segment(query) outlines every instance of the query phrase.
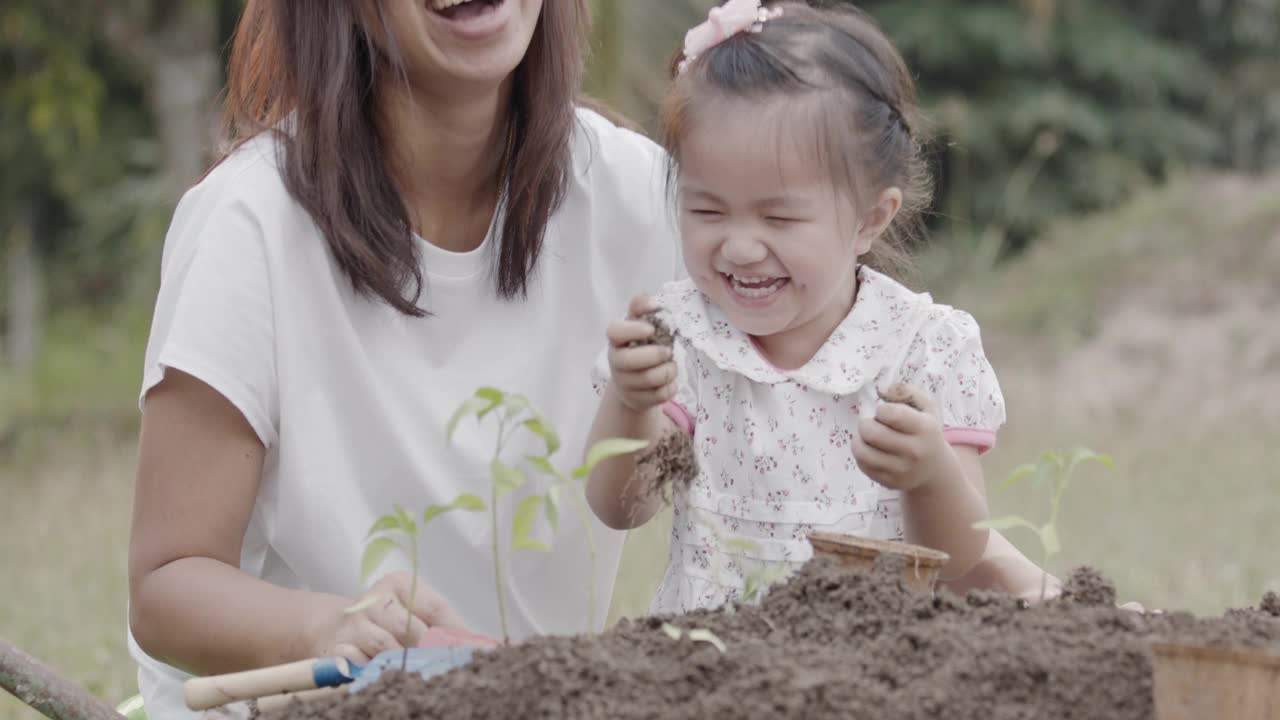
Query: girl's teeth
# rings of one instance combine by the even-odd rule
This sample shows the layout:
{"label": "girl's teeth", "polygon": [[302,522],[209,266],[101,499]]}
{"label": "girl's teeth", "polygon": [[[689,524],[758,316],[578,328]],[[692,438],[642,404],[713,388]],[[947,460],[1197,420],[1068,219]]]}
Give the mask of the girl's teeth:
{"label": "girl's teeth", "polygon": [[742,278],[735,276],[730,276],[732,286],[737,293],[748,298],[757,299],[769,296],[778,291],[786,282],[787,278],[749,277]]}
{"label": "girl's teeth", "polygon": [[471,1],[469,0],[433,0],[433,8],[436,10],[442,10]]}

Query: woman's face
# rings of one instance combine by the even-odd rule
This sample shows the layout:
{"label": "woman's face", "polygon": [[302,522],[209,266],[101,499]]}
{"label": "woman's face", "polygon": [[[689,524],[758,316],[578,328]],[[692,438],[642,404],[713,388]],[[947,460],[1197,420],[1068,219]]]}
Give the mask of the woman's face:
{"label": "woman's face", "polygon": [[412,82],[429,87],[445,87],[453,85],[495,85],[504,81],[523,59],[541,15],[543,0],[382,0],[389,30]]}

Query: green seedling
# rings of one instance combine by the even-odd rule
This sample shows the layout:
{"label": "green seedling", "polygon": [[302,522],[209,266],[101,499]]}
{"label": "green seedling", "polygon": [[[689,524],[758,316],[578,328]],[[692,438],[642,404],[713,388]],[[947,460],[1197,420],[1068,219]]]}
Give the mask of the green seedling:
{"label": "green seedling", "polygon": [[975,524],[975,528],[1001,531],[1009,529],[1022,528],[1033,532],[1039,541],[1042,553],[1041,567],[1043,571],[1040,598],[1042,603],[1047,594],[1047,566],[1050,558],[1060,552],[1061,546],[1057,522],[1062,500],[1071,482],[1074,471],[1081,463],[1092,461],[1102,464],[1109,468],[1115,467],[1112,458],[1082,447],[1074,448],[1067,456],[1055,451],[1045,452],[1037,462],[1022,465],[1014,469],[1002,484],[1001,488],[1006,489],[1030,476],[1037,490],[1046,485],[1051,485],[1049,520],[1040,527],[1017,515],[995,518]]}
{"label": "green seedling", "polygon": [[[744,602],[752,603],[762,598],[766,591],[774,584],[786,580],[792,573],[789,564],[785,562],[765,562],[761,567],[744,578],[744,586],[742,598]],[[759,554],[760,546],[751,540],[742,538],[736,538],[724,541],[725,545],[745,553],[754,553]],[[712,528],[712,534],[719,538],[719,534]]]}
{"label": "green seedling", "polygon": [[714,633],[707,629],[694,629],[686,631],[669,623],[664,623],[661,627],[662,631],[673,640],[678,641],[683,637],[688,637],[691,641],[708,643],[717,649],[721,654],[725,653],[727,649],[725,645]]}
{"label": "green seedling", "polygon": [[[366,582],[392,551],[399,549],[407,554],[410,562],[411,578],[408,600],[405,635],[407,639],[411,630],[419,574],[418,549],[418,531],[436,518],[454,510],[477,512],[486,509],[483,500],[473,494],[462,494],[447,506],[434,505],[426,509],[421,519],[421,525],[397,503],[394,513],[378,518],[368,533],[361,565],[362,580]],[[358,612],[385,598],[378,596],[371,596],[347,609],[348,613]],[[407,647],[402,662],[402,672],[407,664]],[[395,538],[398,534],[403,540],[403,544]]]}
{"label": "green seedling", "polygon": [[499,548],[497,507],[499,498],[526,485],[529,479],[525,471],[504,461],[503,452],[518,430],[540,437],[546,453],[526,456],[523,461],[532,470],[551,479],[545,493],[528,495],[518,504],[513,517],[511,550],[548,551],[551,547],[531,536],[541,510],[553,533],[558,531],[562,492],[571,486],[587,539],[590,567],[588,632],[592,626],[596,613],[597,594],[595,572],[597,553],[584,492],[576,492],[597,464],[609,458],[638,451],[649,445],[645,441],[622,439],[604,439],[587,450],[583,464],[566,474],[556,468],[549,459],[560,449],[561,441],[552,424],[535,409],[524,396],[505,392],[492,388],[482,388],[458,407],[448,424],[447,433],[450,440],[462,419],[473,416],[480,422],[490,415],[498,417],[498,433],[490,467],[492,494],[490,509],[495,586],[504,641],[508,634],[505,607],[505,592]]}

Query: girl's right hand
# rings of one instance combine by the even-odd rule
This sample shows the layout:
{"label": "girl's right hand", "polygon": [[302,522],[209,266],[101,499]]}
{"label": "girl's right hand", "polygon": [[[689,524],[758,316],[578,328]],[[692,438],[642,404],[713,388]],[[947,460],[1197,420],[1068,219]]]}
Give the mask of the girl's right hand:
{"label": "girl's right hand", "polygon": [[677,373],[672,348],[660,345],[646,344],[656,332],[651,323],[636,319],[656,310],[656,306],[647,295],[639,295],[631,301],[628,318],[612,322],[606,331],[609,343],[608,358],[612,377],[611,388],[622,404],[636,412],[644,412],[675,397]]}
{"label": "girl's right hand", "polygon": [[307,623],[305,652],[307,657],[344,657],[356,663],[365,663],[382,652],[417,646],[429,627],[440,626],[454,631],[467,632],[465,623],[440,595],[420,580],[413,595],[414,613],[410,619],[407,609],[412,581],[411,573],[402,571],[386,575],[373,585],[365,596],[359,601],[336,597],[326,598]]}

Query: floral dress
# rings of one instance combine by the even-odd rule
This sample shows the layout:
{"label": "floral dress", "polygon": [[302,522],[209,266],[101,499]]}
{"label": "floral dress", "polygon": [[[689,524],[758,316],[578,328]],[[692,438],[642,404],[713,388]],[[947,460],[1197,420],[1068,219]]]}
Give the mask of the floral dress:
{"label": "floral dress", "polygon": [[[700,469],[687,494],[676,494],[668,569],[650,609],[656,614],[679,613],[738,600],[752,575],[796,569],[812,556],[807,534],[816,529],[890,540],[904,538],[901,493],[881,487],[860,471],[851,450],[859,418],[875,416],[879,390],[902,381],[932,394],[949,442],[990,450],[1005,419],[1004,401],[994,373],[982,349],[978,326],[969,314],[934,302],[929,295],[913,292],[887,276],[863,266],[854,307],[812,359],[799,370],[778,370],[765,359],[749,336],[738,331],[689,279],[667,284],[656,297],[660,316],[676,333],[675,358],[679,373],[677,394],[666,410],[691,435]],[[607,382],[608,366],[602,355],[593,375],[598,393]]]}

